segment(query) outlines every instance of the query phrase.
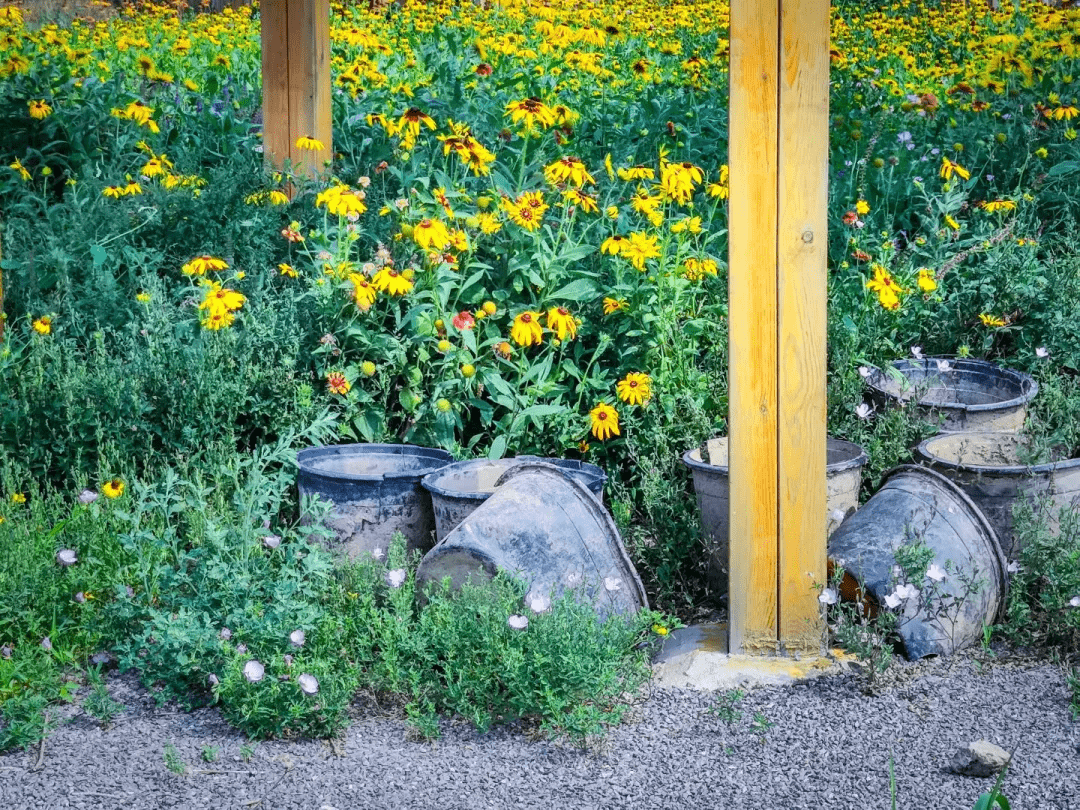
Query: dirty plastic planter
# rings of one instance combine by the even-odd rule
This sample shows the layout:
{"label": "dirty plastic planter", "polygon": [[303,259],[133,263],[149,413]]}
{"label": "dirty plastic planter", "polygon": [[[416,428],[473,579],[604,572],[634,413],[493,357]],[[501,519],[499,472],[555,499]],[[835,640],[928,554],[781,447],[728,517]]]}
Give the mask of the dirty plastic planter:
{"label": "dirty plastic planter", "polygon": [[[881,369],[872,369],[867,382],[878,405],[903,404],[915,399],[921,411],[929,418],[942,420],[941,431],[1018,431],[1023,427],[1027,405],[1038,392],[1038,385],[1030,375],[980,360],[951,358],[898,359],[891,365],[896,375]],[[948,363],[948,370],[939,370],[939,362]]]}
{"label": "dirty plastic planter", "polygon": [[[728,589],[729,541],[729,493],[728,438],[721,437],[708,440],[703,446],[686,452],[682,458],[684,464],[691,470],[708,553],[708,574],[711,585],[719,592],[726,593]],[[829,535],[857,508],[863,466],[869,461],[863,448],[855,443],[830,437],[827,441],[826,475],[827,497],[826,528]],[[703,450],[708,457],[708,462],[703,459]]]}
{"label": "dirty plastic planter", "polygon": [[455,590],[470,580],[489,580],[500,570],[524,581],[532,594],[557,595],[568,589],[582,594],[595,604],[598,614],[629,613],[648,607],[646,592],[627,554],[610,514],[588,488],[556,467],[537,461],[528,461],[511,466],[496,482],[496,490],[425,556],[417,569],[416,582],[421,592],[448,577]]}
{"label": "dirty plastic planter", "polygon": [[436,522],[436,539],[441,541],[495,491],[495,482],[510,467],[525,461],[538,461],[556,466],[585,485],[602,502],[604,485],[608,477],[598,466],[571,459],[543,458],[528,456],[518,457],[495,460],[479,459],[452,463],[435,472],[427,474],[421,481],[422,486],[430,493]]}
{"label": "dirty plastic planter", "polygon": [[448,452],[438,449],[396,444],[349,444],[309,448],[299,451],[297,458],[299,466],[298,485],[301,503],[306,496],[316,495],[335,504],[325,523],[334,533],[333,547],[352,559],[363,553],[387,548],[394,533],[399,531],[406,537],[408,550],[426,551],[432,547],[435,523],[430,496],[420,483],[423,476],[441,468],[453,459]]}
{"label": "dirty plastic planter", "polygon": [[[916,660],[931,655],[952,653],[982,639],[983,627],[992,624],[1005,603],[1007,584],[1005,562],[995,532],[985,516],[962,490],[942,475],[919,465],[903,465],[888,472],[879,491],[837,529],[828,542],[829,566],[840,566],[855,579],[870,597],[872,607],[882,606],[894,587],[895,550],[917,538],[925,542],[934,552],[933,562],[950,571],[938,586],[942,594],[962,598],[967,590],[962,579],[980,581],[982,586],[968,596],[957,610],[936,618],[931,605],[918,612],[918,598],[905,601],[898,631],[908,660]],[[926,579],[910,583],[922,591],[933,583]]]}
{"label": "dirty plastic planter", "polygon": [[1021,549],[1013,533],[1012,509],[1017,498],[1050,498],[1049,512],[1050,530],[1056,534],[1060,528],[1059,514],[1062,508],[1080,508],[1080,457],[1038,464],[1026,464],[1020,459],[1029,443],[1022,437],[1011,433],[973,432],[941,435],[922,442],[915,451],[919,460],[944,475],[960,487],[982,511],[995,529],[1007,559],[1018,559]]}

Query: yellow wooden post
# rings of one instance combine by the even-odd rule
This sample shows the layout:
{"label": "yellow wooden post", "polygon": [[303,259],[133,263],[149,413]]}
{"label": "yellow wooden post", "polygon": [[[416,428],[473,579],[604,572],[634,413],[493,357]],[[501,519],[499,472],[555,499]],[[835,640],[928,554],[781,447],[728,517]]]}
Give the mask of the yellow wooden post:
{"label": "yellow wooden post", "polygon": [[731,496],[729,590],[730,650],[757,653],[820,649],[822,627],[814,586],[825,578],[825,378],[829,24],[829,0],[732,0],[730,24],[730,56],[729,456]]}
{"label": "yellow wooden post", "polygon": [[[314,176],[332,156],[331,87],[330,67],[329,0],[263,0],[260,6],[262,51],[263,109],[263,145],[266,158],[272,165],[281,168],[288,159],[297,172]],[[300,137],[314,138],[326,147],[318,152],[298,149],[296,143]]]}

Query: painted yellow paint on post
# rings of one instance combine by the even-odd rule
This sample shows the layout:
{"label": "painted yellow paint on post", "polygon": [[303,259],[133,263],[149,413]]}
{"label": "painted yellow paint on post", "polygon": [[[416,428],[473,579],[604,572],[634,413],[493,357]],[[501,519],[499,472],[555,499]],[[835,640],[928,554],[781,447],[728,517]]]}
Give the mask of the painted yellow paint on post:
{"label": "painted yellow paint on post", "polygon": [[732,0],[730,25],[729,411],[730,531],[730,647],[733,652],[760,653],[819,649],[822,641],[819,607],[813,585],[825,579],[825,416],[826,244],[829,32],[828,0]]}
{"label": "painted yellow paint on post", "polygon": [[[262,52],[264,152],[271,165],[281,168],[288,159],[297,172],[314,176],[332,156],[331,85],[330,67],[329,0],[264,0],[260,7]],[[317,151],[299,149],[296,144],[300,137],[314,138],[325,147]]]}
{"label": "painted yellow paint on post", "polygon": [[777,308],[776,269],[778,109],[777,105],[779,0],[732,0],[730,13],[729,236],[729,470],[730,500],[729,631],[731,652],[771,652],[777,649],[777,379]]}
{"label": "painted yellow paint on post", "polygon": [[781,0],[781,66],[779,88],[778,302],[779,394],[779,638],[782,651],[818,651],[823,643],[821,611],[814,585],[826,581],[826,363],[829,53],[829,0]]}

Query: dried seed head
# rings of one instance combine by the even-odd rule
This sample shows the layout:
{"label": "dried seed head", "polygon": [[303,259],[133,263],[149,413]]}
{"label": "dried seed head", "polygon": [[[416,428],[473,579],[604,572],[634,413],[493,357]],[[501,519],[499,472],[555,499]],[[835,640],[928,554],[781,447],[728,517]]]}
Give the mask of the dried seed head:
{"label": "dried seed head", "polygon": [[73,565],[78,562],[76,552],[71,549],[63,549],[57,552],[56,557],[57,563],[63,567],[67,567]]}
{"label": "dried seed head", "polygon": [[306,640],[306,635],[304,629],[296,629],[289,635],[290,643],[296,647],[303,647]]}
{"label": "dried seed head", "polygon": [[308,695],[314,695],[318,693],[319,689],[319,685],[317,680],[314,676],[307,673],[303,673],[297,678],[297,682],[303,692]]}
{"label": "dried seed head", "polygon": [[254,683],[261,681],[265,673],[265,667],[257,660],[249,660],[245,665],[243,669],[244,676],[249,682]]}

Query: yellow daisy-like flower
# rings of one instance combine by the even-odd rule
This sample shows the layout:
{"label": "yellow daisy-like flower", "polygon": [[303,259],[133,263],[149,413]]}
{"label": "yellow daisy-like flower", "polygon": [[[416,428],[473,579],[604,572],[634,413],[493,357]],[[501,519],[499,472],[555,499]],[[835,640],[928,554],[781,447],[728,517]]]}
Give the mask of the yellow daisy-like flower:
{"label": "yellow daisy-like flower", "polygon": [[882,265],[875,264],[871,266],[874,273],[873,279],[867,281],[865,286],[877,294],[882,307],[888,310],[897,310],[900,305],[900,296],[901,289],[899,285],[891,275]]}
{"label": "yellow daisy-like flower", "polygon": [[564,307],[552,307],[547,312],[546,320],[548,328],[552,330],[560,340],[572,339],[576,337],[577,327],[577,322],[574,316]]}
{"label": "yellow daisy-like flower", "polygon": [[615,256],[619,255],[625,245],[628,243],[626,237],[616,234],[605,239],[601,246],[601,253]]}
{"label": "yellow daisy-like flower", "polygon": [[140,292],[136,294],[136,300],[140,303],[149,303],[152,298],[150,294],[145,292]]}
{"label": "yellow daisy-like flower", "polygon": [[614,408],[601,401],[590,411],[591,425],[591,433],[596,439],[603,441],[612,436],[620,435],[618,412]]}
{"label": "yellow daisy-like flower", "polygon": [[704,175],[702,169],[688,162],[680,163],[664,163],[661,172],[661,186],[666,195],[671,199],[681,204],[685,204],[689,201],[695,186],[703,181]]}
{"label": "yellow daisy-like flower", "polygon": [[625,181],[644,180],[653,180],[655,177],[655,172],[653,168],[642,165],[625,168],[618,168],[617,173],[619,178]]}
{"label": "yellow daisy-like flower", "polygon": [[13,503],[18,504],[25,504],[27,499],[25,493],[13,493],[11,497]]}
{"label": "yellow daisy-like flower", "polygon": [[1005,319],[985,313],[981,313],[979,316],[980,320],[984,326],[995,328],[1007,326],[1007,322]]}
{"label": "yellow daisy-like flower", "polygon": [[111,499],[115,499],[121,497],[125,490],[125,482],[119,478],[113,478],[105,483],[102,487],[102,491],[105,496]]}
{"label": "yellow daisy-like flower", "polygon": [[347,277],[353,286],[353,297],[358,308],[362,311],[366,312],[373,304],[377,297],[377,288],[364,276],[357,273],[352,273]]}
{"label": "yellow daisy-like flower", "polygon": [[309,136],[302,136],[297,139],[296,144],[296,148],[306,151],[322,151],[325,149],[325,145],[317,139]]}
{"label": "yellow daisy-like flower", "polygon": [[51,333],[51,317],[46,315],[37,319],[32,322],[32,327],[37,334],[48,335]]}
{"label": "yellow daisy-like flower", "polygon": [[683,263],[683,275],[690,281],[699,281],[706,275],[716,276],[718,272],[718,266],[715,260],[708,258],[703,260],[695,257],[687,257]]}
{"label": "yellow daisy-like flower", "polygon": [[[403,274],[387,265],[379,271],[371,281],[377,290],[385,292],[393,296],[405,295],[413,289],[414,283]],[[359,287],[357,293],[359,297]]]}
{"label": "yellow daisy-like flower", "polygon": [[191,260],[180,268],[185,275],[194,275],[203,276],[208,271],[219,271],[227,269],[229,265],[222,259],[214,257],[204,254]]}
{"label": "yellow daisy-like flower", "polygon": [[44,100],[33,100],[28,103],[28,110],[31,117],[37,120],[41,120],[52,114],[53,108]]}
{"label": "yellow daisy-like flower", "polygon": [[942,165],[940,171],[940,176],[947,180],[951,178],[954,173],[962,179],[967,180],[971,177],[968,170],[944,156],[942,156]]}
{"label": "yellow daisy-like flower", "polygon": [[351,389],[351,385],[342,371],[331,371],[327,373],[327,387],[331,394],[343,395],[347,394]]}
{"label": "yellow daisy-like flower", "polygon": [[576,206],[586,213],[598,213],[598,206],[594,197],[577,189],[568,189],[562,192],[563,199],[568,206]]}
{"label": "yellow daisy-like flower", "polygon": [[122,190],[123,196],[133,196],[142,194],[143,190],[141,186],[138,182],[128,182],[126,186]]}
{"label": "yellow daisy-like flower", "polygon": [[640,232],[633,232],[620,251],[622,257],[628,259],[634,267],[644,273],[646,260],[660,256],[660,250],[656,237]]}
{"label": "yellow daisy-like flower", "polygon": [[686,217],[674,223],[673,222],[670,229],[674,233],[688,232],[692,234],[698,234],[702,232],[701,220],[700,216]]}
{"label": "yellow daisy-like flower", "polygon": [[284,192],[275,189],[268,192],[268,202],[272,205],[287,205],[290,201],[288,196]]}
{"label": "yellow daisy-like flower", "polygon": [[343,217],[356,217],[366,212],[365,195],[364,191],[351,189],[348,185],[339,183],[319,193],[316,197],[315,207],[326,207],[327,211],[332,215]]}
{"label": "yellow daisy-like flower", "polygon": [[123,187],[114,185],[110,185],[103,189],[102,195],[108,197],[115,199],[118,199],[126,194]]}
{"label": "yellow daisy-like flower", "polygon": [[538,123],[543,128],[548,128],[555,125],[557,117],[556,112],[537,98],[533,97],[518,101],[509,102],[506,107],[506,114],[511,116],[511,120],[515,124],[524,123],[525,134],[531,134]]}
{"label": "yellow daisy-like flower", "polygon": [[521,346],[539,345],[543,339],[543,331],[539,321],[542,313],[534,311],[525,311],[515,317],[510,333],[511,339]]}
{"label": "yellow daisy-like flower", "polygon": [[627,310],[630,304],[624,299],[619,298],[605,297],[603,300],[603,314],[608,315]]}
{"label": "yellow daisy-like flower", "polygon": [[433,249],[440,252],[451,244],[451,236],[445,224],[440,220],[428,218],[420,221],[413,228],[412,236],[417,245],[424,250]]}
{"label": "yellow daisy-like flower", "polygon": [[923,267],[919,269],[917,283],[920,289],[926,293],[933,292],[938,286],[935,274],[928,268]]}
{"label": "yellow daisy-like flower", "polygon": [[279,263],[277,266],[281,275],[291,278],[298,278],[298,271],[291,265],[287,263]]}
{"label": "yellow daisy-like flower", "polygon": [[946,214],[944,217],[945,224],[950,228],[955,231],[959,231],[961,226],[951,215]]}
{"label": "yellow daisy-like flower", "polygon": [[8,164],[10,168],[18,173],[23,181],[28,181],[31,179],[31,175],[19,160],[15,160],[12,164]]}
{"label": "yellow daisy-like flower", "polygon": [[582,160],[576,157],[564,157],[545,167],[544,172],[545,178],[549,184],[554,185],[561,183],[569,183],[574,186],[580,187],[586,184],[595,184],[595,179],[587,170]]}
{"label": "yellow daisy-like flower", "polygon": [[982,208],[990,213],[1013,211],[1016,207],[1016,201],[1005,199],[999,199],[997,200],[989,201],[982,203]]}
{"label": "yellow daisy-like flower", "polygon": [[868,202],[864,199],[860,199],[856,202],[855,209],[858,214],[862,216],[868,214],[870,211],[870,207]]}
{"label": "yellow daisy-like flower", "polygon": [[617,394],[622,401],[632,405],[645,405],[651,397],[651,376],[638,372],[631,372],[616,384]]}

